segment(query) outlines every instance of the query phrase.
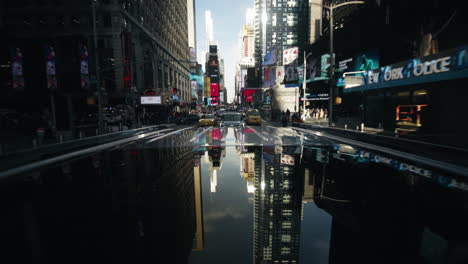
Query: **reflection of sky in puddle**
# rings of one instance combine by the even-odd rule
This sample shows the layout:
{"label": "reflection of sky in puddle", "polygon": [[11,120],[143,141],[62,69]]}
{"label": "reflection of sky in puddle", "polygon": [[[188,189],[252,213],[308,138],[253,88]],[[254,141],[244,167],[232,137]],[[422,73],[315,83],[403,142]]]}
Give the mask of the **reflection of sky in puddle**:
{"label": "reflection of sky in puddle", "polygon": [[[239,171],[240,161],[235,146],[225,146],[226,157],[221,157],[222,161],[221,169],[216,174],[216,187],[212,189],[213,179],[213,171],[210,171],[210,165],[203,156],[201,161],[202,175],[203,215],[204,219],[205,239],[205,246],[202,251],[192,252],[190,259],[190,263],[250,263],[252,260],[252,251],[253,243],[252,230],[253,222],[252,205],[248,200],[251,195],[247,192],[246,183],[241,176]],[[233,136],[233,133],[225,137]]]}
{"label": "reflection of sky in puddle", "polygon": [[[236,143],[235,130],[231,128],[225,131],[226,135],[221,141],[220,167],[213,167],[213,159],[209,156],[211,143],[206,145],[207,150],[201,158],[204,233],[204,250],[192,252],[189,263],[252,263],[254,248],[254,207],[254,188],[253,183],[254,177],[245,175],[241,163],[243,157],[255,157],[254,153],[239,155],[243,148],[230,143]],[[301,262],[306,263],[313,261],[315,263],[325,263],[328,259],[328,251],[331,216],[316,207],[314,203],[304,204],[304,217],[314,219],[307,223],[302,222],[302,227],[305,237],[301,237]],[[252,139],[262,141],[255,132],[248,134],[249,143]],[[305,250],[310,252],[303,252]]]}

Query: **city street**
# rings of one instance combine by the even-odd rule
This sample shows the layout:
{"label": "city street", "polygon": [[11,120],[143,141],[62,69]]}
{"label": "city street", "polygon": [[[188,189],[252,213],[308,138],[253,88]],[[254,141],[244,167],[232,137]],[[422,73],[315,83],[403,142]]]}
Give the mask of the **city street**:
{"label": "city street", "polygon": [[0,264],[20,263],[41,264],[141,264],[464,264],[468,263],[468,47],[468,10],[460,0],[61,0],[0,0],[0,231]]}
{"label": "city street", "polygon": [[2,218],[1,240],[5,250],[2,258],[14,259],[22,263],[33,257],[40,263],[62,263],[64,258],[69,263],[82,263],[91,258],[98,261],[118,263],[161,262],[170,259],[175,263],[220,263],[225,257],[237,263],[247,263],[256,258],[260,249],[271,247],[271,256],[287,254],[298,262],[324,263],[329,259],[367,263],[425,263],[424,259],[434,257],[433,244],[445,245],[437,255],[445,260],[452,258],[466,258],[467,235],[464,229],[468,214],[465,206],[468,188],[466,169],[448,171],[424,156],[403,156],[398,152],[375,146],[354,145],[332,140],[326,135],[302,129],[274,127],[267,123],[262,126],[228,127],[173,127],[154,135],[149,134],[86,154],[56,160],[44,167],[0,178]]}

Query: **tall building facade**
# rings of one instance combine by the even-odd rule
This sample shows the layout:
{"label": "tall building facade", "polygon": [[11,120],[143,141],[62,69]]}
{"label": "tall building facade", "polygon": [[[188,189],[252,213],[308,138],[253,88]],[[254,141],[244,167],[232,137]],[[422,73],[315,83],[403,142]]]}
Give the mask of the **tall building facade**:
{"label": "tall building facade", "polygon": [[[300,237],[302,202],[301,185],[297,171],[296,165],[286,164],[285,159],[299,160],[299,155],[294,154],[296,151],[295,146],[290,149],[284,148],[283,153],[275,153],[274,147],[259,147],[253,151],[255,155],[254,206],[254,251],[253,264],[276,263],[299,263],[300,245]],[[287,141],[286,137],[282,137],[283,142]]]}
{"label": "tall building facade", "polygon": [[311,44],[315,42],[320,38],[322,31],[322,7],[323,0],[309,0],[310,12],[310,24],[309,39],[309,43]]}
{"label": "tall building facade", "polygon": [[210,10],[206,10],[205,13],[205,24],[207,47],[209,46],[214,39],[213,26],[213,21],[212,17],[211,12]]}
{"label": "tall building facade", "polygon": [[[0,64],[7,65],[11,58],[10,50],[14,48],[24,54],[24,90],[20,91],[14,88],[10,68],[3,68],[0,72],[0,85],[7,90],[0,102],[2,108],[8,108],[20,105],[23,109],[36,110],[47,106],[49,102],[44,50],[44,45],[48,45],[54,53],[56,76],[57,125],[60,130],[69,128],[87,106],[87,98],[93,96],[97,86],[101,86],[108,104],[131,104],[129,98],[147,89],[154,90],[165,99],[170,97],[175,88],[182,103],[190,100],[189,64],[188,13],[187,0],[162,1],[144,0],[140,1],[120,0],[102,0],[93,5],[93,1],[70,0],[44,1],[18,1],[8,0],[2,2],[1,15],[3,22],[0,26],[0,31],[4,37],[0,47]],[[97,50],[93,48],[94,24],[96,24]],[[32,96],[26,102],[21,92],[27,92]],[[72,113],[77,116],[68,116],[61,113]],[[93,24],[93,10],[97,18]],[[99,81],[95,72],[99,69]]]}
{"label": "tall building facade", "polygon": [[262,66],[263,59],[268,52],[274,48],[278,48],[278,54],[277,61],[282,63],[282,52],[286,49],[297,46],[301,48],[309,42],[309,17],[310,13],[309,6],[309,0],[256,0],[254,3],[255,16],[254,20],[255,34],[255,62],[259,71],[263,73]]}
{"label": "tall building facade", "polygon": [[254,25],[255,13],[253,8],[248,8],[246,11],[246,24],[243,25],[240,34],[240,60],[236,68],[235,85],[235,93],[236,99],[239,104],[245,103],[246,99],[243,93],[246,93],[245,88],[248,88],[247,81],[248,68],[255,68],[255,29]]}
{"label": "tall building facade", "polygon": [[195,1],[193,0],[187,0],[188,28],[188,45],[196,50],[196,25],[195,6]]}

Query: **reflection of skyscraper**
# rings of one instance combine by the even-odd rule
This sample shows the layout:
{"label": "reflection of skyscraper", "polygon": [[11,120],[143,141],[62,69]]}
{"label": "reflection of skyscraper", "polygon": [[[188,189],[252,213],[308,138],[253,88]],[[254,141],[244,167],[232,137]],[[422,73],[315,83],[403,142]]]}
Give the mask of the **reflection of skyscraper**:
{"label": "reflection of skyscraper", "polygon": [[254,193],[255,188],[254,185],[255,167],[254,169],[255,160],[254,162],[255,157],[255,153],[241,153],[240,156],[240,173],[243,178],[247,183],[247,189],[248,193]]}
{"label": "reflection of skyscraper", "polygon": [[314,178],[309,168],[305,168],[304,177],[304,188],[303,199],[303,203],[307,203],[315,201],[314,200],[313,195],[314,197]]}
{"label": "reflection of skyscraper", "polygon": [[222,146],[222,140],[224,136],[225,131],[219,128],[214,128],[208,131],[206,135],[208,140],[207,141],[211,143],[211,146],[207,148],[208,152],[209,167],[210,173],[210,180],[211,192],[216,192],[217,181],[218,171],[220,171],[222,166],[222,157],[225,157],[226,153],[225,150],[225,146]]}
{"label": "reflection of skyscraper", "polygon": [[[254,210],[254,263],[299,263],[299,258],[301,215],[301,195],[300,184],[298,180],[298,176],[295,171],[297,165],[282,164],[281,159],[281,154],[274,154],[274,148],[262,151],[260,147],[255,152],[255,190],[254,197],[255,201]],[[291,155],[295,160],[299,159],[297,155]]]}
{"label": "reflection of skyscraper", "polygon": [[196,230],[192,246],[192,250],[196,251],[203,250],[204,246],[204,237],[203,214],[202,194],[201,175],[201,167],[197,165],[194,169],[194,177],[195,199],[195,208],[196,226]]}

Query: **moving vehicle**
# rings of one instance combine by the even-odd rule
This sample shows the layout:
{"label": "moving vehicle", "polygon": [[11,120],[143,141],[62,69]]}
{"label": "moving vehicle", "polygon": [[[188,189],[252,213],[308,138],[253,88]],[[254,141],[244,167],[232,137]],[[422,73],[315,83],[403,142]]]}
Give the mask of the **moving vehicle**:
{"label": "moving vehicle", "polygon": [[262,121],[260,113],[258,110],[251,110],[247,112],[246,117],[246,123],[249,125],[261,125]]}
{"label": "moving vehicle", "polygon": [[210,114],[206,114],[205,116],[204,114],[198,122],[198,126],[214,126],[216,124],[215,117],[214,115]]}
{"label": "moving vehicle", "polygon": [[223,114],[220,120],[220,126],[245,126],[245,123],[243,118],[241,114],[236,112],[227,112]]}

